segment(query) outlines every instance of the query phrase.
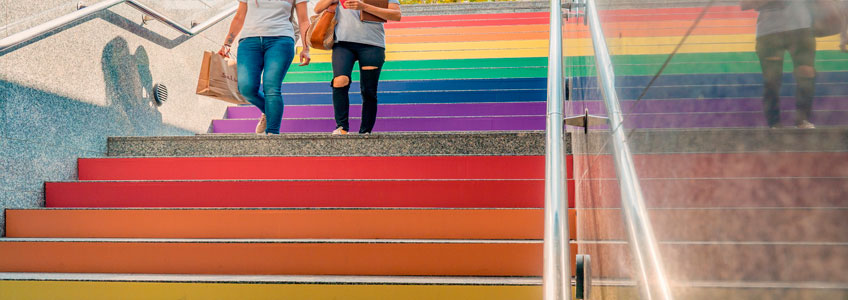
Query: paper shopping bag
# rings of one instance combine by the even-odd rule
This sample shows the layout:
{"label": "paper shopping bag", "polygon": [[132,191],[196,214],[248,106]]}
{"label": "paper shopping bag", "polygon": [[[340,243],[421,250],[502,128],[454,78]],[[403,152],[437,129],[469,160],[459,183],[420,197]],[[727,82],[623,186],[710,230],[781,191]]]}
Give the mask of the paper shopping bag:
{"label": "paper shopping bag", "polygon": [[235,60],[226,58],[210,51],[205,51],[197,86],[196,94],[210,97],[227,102],[238,104],[249,104],[240,94],[238,90],[237,73],[237,66]]}

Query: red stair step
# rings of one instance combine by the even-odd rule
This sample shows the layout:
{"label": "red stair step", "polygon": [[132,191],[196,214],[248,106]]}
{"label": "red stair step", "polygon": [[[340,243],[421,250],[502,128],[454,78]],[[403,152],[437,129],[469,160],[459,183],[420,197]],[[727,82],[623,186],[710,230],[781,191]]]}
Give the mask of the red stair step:
{"label": "red stair step", "polygon": [[59,182],[45,182],[46,207],[431,207],[454,208],[542,208],[544,200],[544,180],[341,180],[321,181],[133,181],[113,182],[109,181]]}
{"label": "red stair step", "polygon": [[79,180],[173,180],[256,179],[544,179],[544,156],[434,156],[432,157],[211,157],[137,158],[99,158],[79,159]]}

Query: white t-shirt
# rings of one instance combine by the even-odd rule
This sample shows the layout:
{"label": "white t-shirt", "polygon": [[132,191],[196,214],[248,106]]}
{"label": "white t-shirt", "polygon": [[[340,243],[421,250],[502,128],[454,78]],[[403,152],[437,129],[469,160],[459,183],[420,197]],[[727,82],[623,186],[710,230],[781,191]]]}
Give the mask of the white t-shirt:
{"label": "white t-shirt", "polygon": [[813,22],[810,7],[810,1],[802,0],[780,0],[778,1],[773,1],[763,7],[759,11],[757,26],[757,32],[756,36],[759,37],[771,34],[806,28],[811,28]]}
{"label": "white t-shirt", "polygon": [[299,3],[305,2],[308,0],[239,0],[237,1],[246,3],[248,7],[243,27],[240,33],[239,38],[262,36],[286,36],[294,38],[296,30],[290,20],[292,9],[292,2]]}

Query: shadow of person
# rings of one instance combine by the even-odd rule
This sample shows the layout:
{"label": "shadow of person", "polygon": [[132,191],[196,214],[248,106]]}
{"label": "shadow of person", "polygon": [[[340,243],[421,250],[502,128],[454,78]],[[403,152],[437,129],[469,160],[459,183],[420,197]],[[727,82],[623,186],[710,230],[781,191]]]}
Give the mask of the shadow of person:
{"label": "shadow of person", "polygon": [[118,133],[125,135],[148,136],[157,134],[162,122],[162,116],[155,104],[152,93],[153,89],[153,83],[152,74],[150,70],[148,54],[144,48],[140,46],[136,49],[135,54],[130,53],[128,43],[124,38],[116,37],[105,46],[102,53],[101,62],[105,85],[105,96],[110,109],[115,110],[115,128]]}

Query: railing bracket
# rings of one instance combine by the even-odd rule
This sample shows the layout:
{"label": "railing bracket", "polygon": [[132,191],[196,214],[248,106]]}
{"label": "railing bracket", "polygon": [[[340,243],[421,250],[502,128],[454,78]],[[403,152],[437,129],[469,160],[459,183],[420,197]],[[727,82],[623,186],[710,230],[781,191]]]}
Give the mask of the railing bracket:
{"label": "railing bracket", "polygon": [[80,10],[87,7],[84,2],[80,1],[78,3],[77,1],[76,8],[78,10]]}
{"label": "railing bracket", "polygon": [[144,14],[142,16],[142,20],[141,25],[143,26],[149,24],[147,23],[156,19],[148,15]]}
{"label": "railing bracket", "polygon": [[591,262],[590,255],[586,254],[577,254],[575,262],[575,277],[576,281],[575,292],[575,299],[590,299],[591,279],[591,267],[590,269]]}
{"label": "railing bracket", "polygon": [[591,126],[595,126],[607,124],[608,118],[606,117],[591,115],[589,114],[588,109],[585,109],[583,115],[574,116],[565,118],[565,124],[567,125],[584,128],[584,133],[588,135],[588,128]]}

